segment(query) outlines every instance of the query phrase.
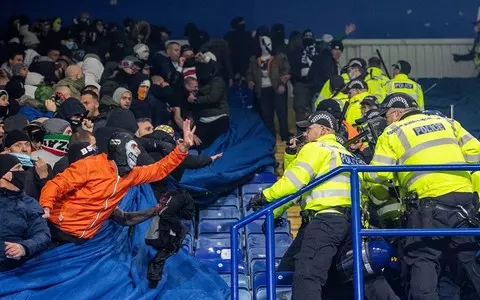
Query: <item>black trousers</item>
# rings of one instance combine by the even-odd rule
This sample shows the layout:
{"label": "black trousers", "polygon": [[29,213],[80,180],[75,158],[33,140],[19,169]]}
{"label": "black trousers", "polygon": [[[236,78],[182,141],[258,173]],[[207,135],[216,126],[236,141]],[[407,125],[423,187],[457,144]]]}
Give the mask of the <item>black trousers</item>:
{"label": "black trousers", "polygon": [[295,270],[293,284],[293,300],[322,299],[322,289],[327,281],[329,272],[333,259],[336,255],[340,246],[346,242],[350,237],[351,233],[351,222],[350,217],[344,214],[330,213],[323,213],[316,216],[310,221],[306,227],[301,244],[300,250],[295,257]]}
{"label": "black trousers", "polygon": [[[293,299],[322,299],[323,296],[329,299],[341,300],[352,299],[352,294],[353,288],[351,283],[344,283],[333,277],[333,282],[328,283],[328,291],[324,292],[322,288],[327,282],[329,272],[332,272],[332,266],[333,260],[338,254],[340,247],[351,241],[351,225],[350,216],[344,214],[326,213],[317,215],[310,223],[303,222],[299,230],[295,239],[285,254],[278,268],[278,271],[294,271]],[[397,300],[401,299],[395,293],[382,275],[364,278],[364,294],[366,299],[371,300]]]}
{"label": "black trousers", "polygon": [[274,119],[276,113],[279,125],[281,139],[285,141],[289,141],[290,134],[288,130],[288,113],[287,100],[288,94],[286,90],[283,95],[278,95],[271,86],[267,88],[262,88],[260,94],[259,105],[260,113],[261,117],[267,128],[274,137],[276,137],[276,132],[275,128]]}
{"label": "black trousers", "polygon": [[293,90],[294,97],[293,104],[295,112],[295,122],[306,120],[312,111],[312,100],[313,94],[309,85],[309,84],[302,82],[295,82],[294,87],[294,92]]}
{"label": "black trousers", "polygon": [[[409,276],[409,299],[418,300],[435,300],[439,299],[437,287],[441,269],[441,260],[445,255],[447,260],[462,267],[462,272],[470,281],[479,296],[480,292],[480,265],[475,261],[477,252],[479,248],[475,238],[470,236],[453,236],[451,237],[406,237],[404,248],[404,261],[408,267],[407,272]],[[419,207],[410,209],[407,218],[407,228],[470,228],[469,223],[454,210],[439,209],[436,203],[448,206],[462,205],[467,211],[475,209],[477,199],[472,193],[451,193],[440,197],[423,199],[419,200]]]}
{"label": "black trousers", "polygon": [[209,123],[204,123],[199,121],[195,122],[196,130],[195,134],[202,140],[201,146],[197,146],[197,149],[204,149],[211,145],[220,135],[228,131],[230,124],[230,120],[228,116],[224,116],[214,121]]}
{"label": "black trousers", "polygon": [[59,228],[53,223],[49,221],[47,221],[47,225],[49,226],[51,234],[51,238],[55,245],[55,246],[59,246],[68,243],[73,243],[77,245],[80,245],[86,242],[89,239],[85,239],[74,236],[67,233],[63,231]]}

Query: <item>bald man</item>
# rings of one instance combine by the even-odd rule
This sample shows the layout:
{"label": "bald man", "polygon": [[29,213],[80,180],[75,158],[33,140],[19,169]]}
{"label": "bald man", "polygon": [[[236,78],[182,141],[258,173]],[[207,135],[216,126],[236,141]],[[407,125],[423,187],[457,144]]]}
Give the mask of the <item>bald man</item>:
{"label": "bald man", "polygon": [[65,72],[65,77],[74,81],[81,79],[85,76],[84,75],[81,67],[77,65],[72,65],[68,66]]}

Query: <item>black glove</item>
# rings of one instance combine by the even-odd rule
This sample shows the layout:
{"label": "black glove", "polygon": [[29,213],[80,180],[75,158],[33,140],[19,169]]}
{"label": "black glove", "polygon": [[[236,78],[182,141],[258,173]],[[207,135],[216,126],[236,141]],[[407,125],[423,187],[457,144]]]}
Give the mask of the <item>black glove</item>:
{"label": "black glove", "polygon": [[259,209],[265,205],[269,203],[268,202],[264,196],[263,193],[259,193],[252,197],[249,201],[246,208],[248,212],[251,208],[252,209],[255,211]]}
{"label": "black glove", "polygon": [[396,198],[400,198],[400,192],[399,187],[395,186],[391,187],[388,188],[389,194],[390,196]]}
{"label": "black glove", "polygon": [[460,60],[460,55],[456,54],[453,54],[453,58],[454,62],[459,62]]}
{"label": "black glove", "polygon": [[[283,217],[279,217],[274,219],[274,229],[284,226],[284,225],[286,221]],[[262,231],[265,235],[266,229],[266,220],[262,225]]]}

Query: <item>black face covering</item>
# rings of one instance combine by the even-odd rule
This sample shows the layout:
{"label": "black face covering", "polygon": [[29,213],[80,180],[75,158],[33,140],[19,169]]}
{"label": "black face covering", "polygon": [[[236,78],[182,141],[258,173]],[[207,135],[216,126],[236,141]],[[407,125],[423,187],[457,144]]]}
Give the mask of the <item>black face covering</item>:
{"label": "black face covering", "polygon": [[71,126],[73,132],[77,132],[80,127],[81,129],[82,124],[82,120],[70,120],[72,119],[68,120]]}
{"label": "black face covering", "polygon": [[312,38],[304,38],[303,41],[303,46],[306,47],[310,46],[314,44],[314,39]]}
{"label": "black face covering", "polygon": [[[12,174],[12,180],[10,181],[9,182],[19,189],[21,191],[23,191],[25,187],[26,176],[26,172],[24,171],[13,171]],[[4,179],[6,180],[5,177]]]}
{"label": "black face covering", "polygon": [[134,137],[132,134],[125,132],[117,132],[112,135],[109,141],[108,150],[108,159],[114,161],[118,169],[119,176],[123,176],[128,174],[137,163],[137,159],[140,154],[140,150],[137,143],[134,139]]}
{"label": "black face covering", "polygon": [[201,85],[203,85],[207,84],[214,78],[215,74],[215,67],[214,63],[210,62],[211,63],[198,63],[196,67],[196,73],[198,81]]}

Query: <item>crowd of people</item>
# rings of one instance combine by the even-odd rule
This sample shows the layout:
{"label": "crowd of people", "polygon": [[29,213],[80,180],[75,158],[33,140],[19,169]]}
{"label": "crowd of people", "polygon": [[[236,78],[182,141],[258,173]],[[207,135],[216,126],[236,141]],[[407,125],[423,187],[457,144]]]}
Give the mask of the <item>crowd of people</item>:
{"label": "crowd of people", "polygon": [[[185,28],[186,45],[170,40],[169,29],[127,19],[120,25],[92,19],[85,13],[76,18],[70,26],[64,26],[60,18],[30,21],[25,15],[11,18],[0,51],[0,188],[0,271],[13,269],[45,250],[66,243],[81,244],[94,237],[106,220],[110,219],[121,225],[132,226],[159,214],[160,235],[145,240],[159,251],[150,264],[148,278],[151,289],[157,286],[166,259],[180,247],[185,230],[178,220],[182,217],[191,218],[195,213],[189,193],[169,190],[168,180],[180,181],[185,170],[206,167],[223,155],[206,156],[189,154],[189,148],[204,150],[230,128],[228,93],[231,86],[244,86],[252,91],[255,107],[269,132],[277,136],[274,119],[277,114],[280,139],[287,142],[284,175],[275,185],[252,198],[248,206],[255,209],[299,190],[315,178],[338,166],[346,164],[418,164],[479,163],[480,143],[457,123],[442,116],[425,114],[422,87],[408,76],[413,66],[401,59],[392,66],[393,79],[386,74],[379,57],[352,58],[346,66],[340,66],[344,39],[357,28],[347,23],[344,37],[323,36],[318,41],[311,30],[293,31],[287,43],[283,24],[259,27],[254,33],[246,30],[246,21],[240,16],[232,20],[231,29],[223,39],[214,39],[191,22]],[[398,176],[388,173],[362,174],[362,196],[371,200],[364,210],[369,212],[370,226],[391,228],[398,225],[407,210],[406,225],[412,228],[445,227],[468,227],[472,210],[477,208],[470,174],[465,172],[430,173],[405,172]],[[295,271],[293,290],[294,299],[320,299],[334,258],[350,238],[350,183],[347,175],[342,174],[304,194],[300,199],[303,221],[298,235],[279,266],[280,271]],[[458,250],[475,242],[471,238],[458,237],[451,240],[409,239],[402,245],[410,299],[438,299],[437,277],[448,277],[462,296],[469,291],[480,291],[480,280],[474,266],[476,249]],[[126,212],[116,207],[130,187],[149,182],[160,204],[146,211]],[[399,299],[381,273],[366,283],[369,299]],[[457,254],[469,280],[468,285],[443,271],[452,271],[440,259],[446,248]],[[297,132],[290,133],[288,123],[288,93],[292,95]],[[406,207],[399,199],[413,192],[417,195]],[[277,218],[296,201],[274,211]],[[459,210],[467,212],[467,218],[454,217]]]}

